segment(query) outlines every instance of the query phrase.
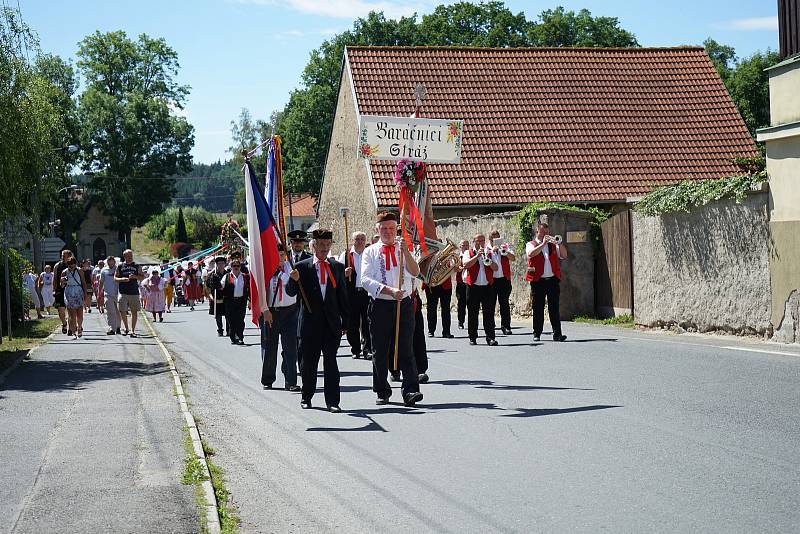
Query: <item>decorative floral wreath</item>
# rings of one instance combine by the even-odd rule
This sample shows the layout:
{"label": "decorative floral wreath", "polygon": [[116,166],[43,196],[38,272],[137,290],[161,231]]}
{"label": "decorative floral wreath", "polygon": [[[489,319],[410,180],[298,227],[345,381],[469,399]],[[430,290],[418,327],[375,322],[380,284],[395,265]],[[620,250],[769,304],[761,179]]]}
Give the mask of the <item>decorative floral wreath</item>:
{"label": "decorative floral wreath", "polygon": [[227,252],[242,251],[242,244],[240,240],[235,234],[234,230],[241,233],[239,224],[234,220],[230,219],[221,226],[220,236],[223,245],[226,245]]}
{"label": "decorative floral wreath", "polygon": [[397,162],[394,175],[394,180],[397,186],[401,188],[408,188],[415,193],[418,190],[420,185],[425,179],[426,171],[424,162],[420,162],[408,160],[401,160]]}

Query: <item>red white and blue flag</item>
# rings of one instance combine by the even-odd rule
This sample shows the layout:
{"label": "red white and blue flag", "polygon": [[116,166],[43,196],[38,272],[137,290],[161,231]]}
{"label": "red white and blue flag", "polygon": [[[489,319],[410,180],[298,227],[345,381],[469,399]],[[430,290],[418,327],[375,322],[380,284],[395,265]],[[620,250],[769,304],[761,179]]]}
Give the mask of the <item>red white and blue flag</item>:
{"label": "red white and blue flag", "polygon": [[268,308],[267,299],[267,285],[270,279],[280,264],[275,222],[263,196],[259,190],[257,176],[248,160],[244,167],[245,176],[245,187],[247,223],[249,242],[249,262],[252,320],[256,325],[263,312]]}

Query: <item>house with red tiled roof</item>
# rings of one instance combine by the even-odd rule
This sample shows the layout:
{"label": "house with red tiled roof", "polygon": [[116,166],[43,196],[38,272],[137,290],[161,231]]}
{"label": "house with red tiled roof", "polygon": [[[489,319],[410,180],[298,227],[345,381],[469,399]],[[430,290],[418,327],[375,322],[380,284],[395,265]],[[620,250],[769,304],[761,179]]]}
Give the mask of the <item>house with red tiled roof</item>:
{"label": "house with red tiled roof", "polygon": [[316,221],[316,217],[317,197],[310,193],[305,192],[303,193],[286,193],[284,197],[284,212],[287,224],[287,231],[298,230],[306,230],[312,226]]}
{"label": "house with red tiled roof", "polygon": [[398,192],[392,178],[394,162],[357,158],[358,124],[360,115],[409,116],[414,111],[413,87],[423,83],[426,93],[420,117],[464,120],[462,156],[459,164],[430,164],[428,173],[435,218],[513,210],[533,201],[555,201],[574,204],[623,204],[659,186],[687,179],[720,178],[738,170],[730,159],[757,155],[757,150],[741,117],[703,47],[605,49],[596,48],[347,47],[344,57],[337,106],[330,140],[318,210],[320,225],[337,227],[340,207],[350,207],[351,226],[370,230],[377,210],[396,208]]}

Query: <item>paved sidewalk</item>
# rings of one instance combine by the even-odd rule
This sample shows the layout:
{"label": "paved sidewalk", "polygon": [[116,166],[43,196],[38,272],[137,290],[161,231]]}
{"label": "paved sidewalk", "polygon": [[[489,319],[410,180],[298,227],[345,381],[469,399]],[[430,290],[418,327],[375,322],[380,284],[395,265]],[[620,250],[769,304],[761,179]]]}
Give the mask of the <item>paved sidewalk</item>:
{"label": "paved sidewalk", "polygon": [[144,323],[138,330],[148,335],[136,339],[105,335],[102,318],[96,311],[86,316],[84,338],[75,341],[60,334],[19,365],[0,387],[0,465],[3,471],[0,486],[0,532],[28,533],[147,532],[199,532],[198,514],[194,499],[194,487],[180,484],[184,453],[182,429],[184,423],[173,395],[171,379],[163,356]]}

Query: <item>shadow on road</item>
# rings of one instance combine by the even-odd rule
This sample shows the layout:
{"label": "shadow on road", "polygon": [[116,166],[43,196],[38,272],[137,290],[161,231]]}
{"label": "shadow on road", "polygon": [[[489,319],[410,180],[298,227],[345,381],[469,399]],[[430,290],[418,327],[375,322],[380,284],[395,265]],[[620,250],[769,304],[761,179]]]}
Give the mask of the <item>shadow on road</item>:
{"label": "shadow on road", "polygon": [[144,363],[127,361],[93,360],[74,359],[65,361],[23,361],[19,368],[7,381],[1,388],[5,390],[36,391],[81,390],[85,388],[86,384],[102,380],[125,379],[140,376],[149,376],[164,373],[170,371],[165,363]]}
{"label": "shadow on road", "polygon": [[463,380],[453,379],[451,380],[446,380],[430,381],[429,384],[433,384],[450,386],[461,385],[467,385],[476,386],[477,389],[520,391],[551,390],[557,391],[564,390],[595,391],[591,388],[561,387],[530,385],[516,385],[496,384],[492,381],[486,380]]}
{"label": "shadow on road", "polygon": [[523,418],[534,417],[572,413],[587,411],[591,411],[623,407],[619,405],[592,405],[587,406],[559,409],[540,409],[518,408],[514,409],[517,413],[503,415],[502,417],[508,417]]}

